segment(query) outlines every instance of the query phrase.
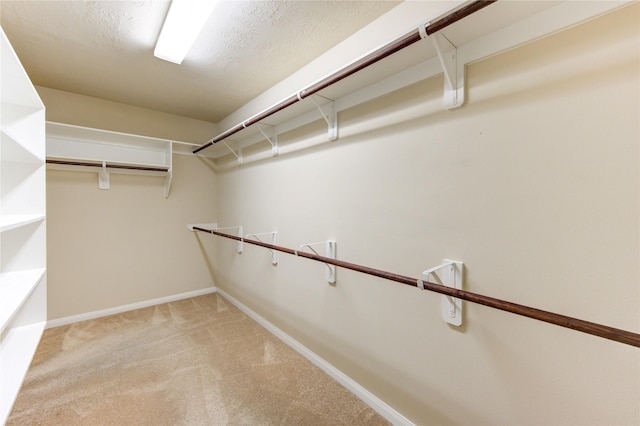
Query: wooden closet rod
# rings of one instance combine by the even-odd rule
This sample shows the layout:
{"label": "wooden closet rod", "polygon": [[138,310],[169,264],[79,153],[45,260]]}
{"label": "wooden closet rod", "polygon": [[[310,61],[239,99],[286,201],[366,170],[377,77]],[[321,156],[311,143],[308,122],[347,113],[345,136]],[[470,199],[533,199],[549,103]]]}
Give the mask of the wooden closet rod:
{"label": "wooden closet rod", "polygon": [[[150,171],[163,172],[167,172],[170,170],[166,167],[140,166],[135,166],[115,164],[106,163],[105,166],[106,168],[110,168],[131,170]],[[100,163],[76,161],[56,160],[47,159],[46,162],[48,164],[54,164],[75,166],[92,167],[101,168],[104,166]]]}
{"label": "wooden closet rod", "polygon": [[[312,95],[381,60],[421,40],[421,29],[417,28],[407,35],[382,47],[306,88],[299,91],[279,103],[236,125],[215,137],[192,152],[195,154],[232,135]],[[433,34],[491,4],[498,0],[476,0],[425,27],[427,36]]]}
{"label": "wooden closet rod", "polygon": [[[640,348],[640,334],[547,311],[463,290],[448,287],[423,280],[425,289],[471,302],[560,326]],[[305,252],[261,242],[223,233],[217,231],[194,226],[193,229],[199,231],[270,249],[351,270],[382,278],[410,286],[417,287],[417,279],[397,274]]]}

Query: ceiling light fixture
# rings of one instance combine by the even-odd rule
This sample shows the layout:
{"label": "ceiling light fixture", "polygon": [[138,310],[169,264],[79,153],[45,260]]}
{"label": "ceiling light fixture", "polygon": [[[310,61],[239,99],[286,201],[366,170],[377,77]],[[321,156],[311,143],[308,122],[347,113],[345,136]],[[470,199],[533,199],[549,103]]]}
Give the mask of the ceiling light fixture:
{"label": "ceiling light fixture", "polygon": [[217,0],[172,0],[169,10],[154,50],[154,56],[180,65],[204,26],[216,5]]}

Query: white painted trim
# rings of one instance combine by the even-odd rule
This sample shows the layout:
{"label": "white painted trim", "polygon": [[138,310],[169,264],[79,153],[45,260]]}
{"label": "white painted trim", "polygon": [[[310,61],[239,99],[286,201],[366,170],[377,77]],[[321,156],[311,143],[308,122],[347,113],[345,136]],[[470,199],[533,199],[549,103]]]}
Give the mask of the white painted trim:
{"label": "white painted trim", "polygon": [[175,301],[203,295],[217,292],[217,287],[210,287],[203,289],[169,296],[115,307],[61,318],[47,321],[46,328],[52,328],[97,318],[111,315],[152,306]]}
{"label": "white painted trim", "polygon": [[385,419],[394,425],[411,426],[416,425],[348,376],[292,337],[236,299],[224,291],[217,289],[218,293],[248,316],[318,367],[335,380],[354,394]]}

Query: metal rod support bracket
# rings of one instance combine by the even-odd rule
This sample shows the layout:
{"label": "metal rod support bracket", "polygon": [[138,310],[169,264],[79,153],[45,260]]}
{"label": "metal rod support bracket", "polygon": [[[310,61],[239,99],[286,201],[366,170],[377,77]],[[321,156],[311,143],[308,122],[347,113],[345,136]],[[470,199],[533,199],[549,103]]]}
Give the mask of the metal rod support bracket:
{"label": "metal rod support bracket", "polygon": [[[337,110],[335,107],[335,102],[332,100],[316,94],[310,97],[313,102],[320,113],[322,117],[326,122],[328,126],[328,138],[330,141],[334,141],[338,139],[338,125]],[[331,101],[326,106],[322,106],[316,101],[316,96]]]}
{"label": "metal rod support bracket", "polygon": [[418,31],[421,39],[424,39],[428,37],[427,31],[427,27],[431,24],[430,23],[426,23],[424,24],[423,24],[418,27]]}
{"label": "metal rod support bracket", "polygon": [[[424,289],[424,281],[433,282],[437,284],[457,289],[462,289],[463,277],[463,272],[464,262],[445,259],[442,264],[428,269],[423,272],[422,278],[417,280],[418,288]],[[458,326],[462,325],[462,303],[461,299],[446,295],[443,295],[441,310],[443,320],[451,325]]]}
{"label": "metal rod support bracket", "polygon": [[[329,240],[327,241],[304,244],[300,245],[299,251],[301,252],[304,251],[304,248],[309,248],[315,255],[322,256],[312,247],[319,245],[325,245],[325,253],[324,257],[332,259],[336,259],[336,248],[337,244],[336,241]],[[327,266],[326,274],[326,278],[327,282],[331,284],[335,284],[336,280],[336,267],[337,266],[325,263],[326,268]],[[297,250],[295,254],[297,255]]]}
{"label": "metal rod support bracket", "polygon": [[221,227],[213,228],[210,230],[217,231],[231,229],[237,229],[237,234],[236,234],[240,239],[238,242],[237,250],[238,254],[242,254],[243,252],[243,247],[244,237],[242,224],[238,226]]}
{"label": "metal rod support bracket", "polygon": [[[260,242],[264,242],[258,237],[261,235],[271,235],[271,240],[270,245],[277,245],[277,231],[272,231],[274,232],[258,233],[246,234],[245,239],[253,238]],[[278,254],[276,250],[270,249],[272,255],[271,260],[271,264],[276,267],[278,263]]]}
{"label": "metal rod support bracket", "polygon": [[227,143],[226,141],[222,141],[223,143],[232,154],[236,157],[238,164],[242,164],[243,162],[243,160],[242,151],[240,147],[237,152],[232,149]]}
{"label": "metal rod support bracket", "polygon": [[165,199],[168,199],[169,197],[172,180],[172,169],[169,169],[165,178],[165,184],[164,193]]}
{"label": "metal rod support bracket", "polygon": [[462,106],[465,100],[465,64],[458,62],[457,49],[442,33],[438,32],[429,36],[433,41],[445,76],[444,87],[444,106],[448,109],[453,109]]}
{"label": "metal rod support bracket", "polygon": [[268,125],[271,129],[271,134],[270,136],[262,129],[260,125],[257,125],[258,129],[269,143],[271,144],[272,148],[272,155],[275,157],[279,155],[278,140],[278,135],[276,131],[274,126]]}
{"label": "metal rod support bracket", "polygon": [[110,174],[108,170],[107,169],[106,161],[102,161],[102,167],[99,169],[98,174],[98,185],[99,189],[103,189],[103,190],[111,188],[110,187]]}

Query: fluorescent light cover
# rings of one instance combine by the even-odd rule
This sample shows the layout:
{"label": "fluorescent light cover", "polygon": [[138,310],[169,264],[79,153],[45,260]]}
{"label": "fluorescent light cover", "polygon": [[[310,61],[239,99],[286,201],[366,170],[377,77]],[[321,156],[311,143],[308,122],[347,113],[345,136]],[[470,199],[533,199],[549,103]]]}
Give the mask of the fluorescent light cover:
{"label": "fluorescent light cover", "polygon": [[204,26],[216,5],[217,0],[172,0],[170,7],[154,51],[154,56],[180,65]]}

